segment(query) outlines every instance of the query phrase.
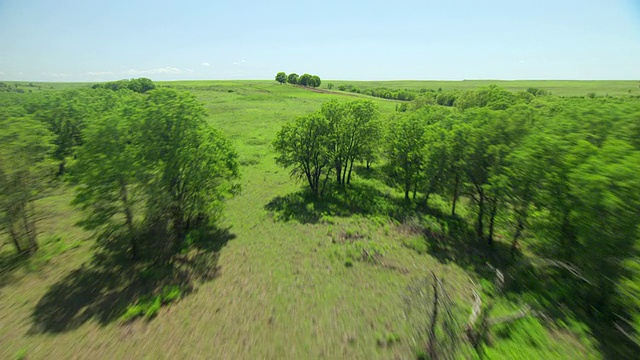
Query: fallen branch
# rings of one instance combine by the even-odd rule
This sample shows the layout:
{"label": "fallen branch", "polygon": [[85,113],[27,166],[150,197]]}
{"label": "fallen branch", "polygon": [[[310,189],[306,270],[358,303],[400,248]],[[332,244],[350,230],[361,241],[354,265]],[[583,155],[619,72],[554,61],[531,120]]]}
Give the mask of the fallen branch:
{"label": "fallen branch", "polygon": [[503,323],[512,322],[516,320],[520,319],[532,314],[531,308],[527,303],[523,308],[516,312],[512,314],[493,318],[488,319],[488,325],[491,326],[497,325]]}

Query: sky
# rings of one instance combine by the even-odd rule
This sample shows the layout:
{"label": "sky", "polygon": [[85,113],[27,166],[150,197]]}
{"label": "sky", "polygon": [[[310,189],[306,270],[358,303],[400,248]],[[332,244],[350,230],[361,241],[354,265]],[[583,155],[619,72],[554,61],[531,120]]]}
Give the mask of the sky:
{"label": "sky", "polygon": [[105,81],[144,76],[156,80],[201,79],[273,79],[278,71],[317,74],[323,79],[362,80],[563,79],[640,79],[640,0],[544,0],[514,1],[430,0],[414,1],[340,0],[293,1],[213,0],[204,1],[68,0],[0,0],[0,80],[43,81]]}

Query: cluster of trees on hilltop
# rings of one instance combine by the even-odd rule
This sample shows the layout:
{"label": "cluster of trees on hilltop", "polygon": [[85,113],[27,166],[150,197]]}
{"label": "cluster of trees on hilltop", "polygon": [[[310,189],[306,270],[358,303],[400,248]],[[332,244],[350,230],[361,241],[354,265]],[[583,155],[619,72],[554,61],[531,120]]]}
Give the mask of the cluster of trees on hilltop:
{"label": "cluster of trees on hilltop", "polygon": [[[640,170],[640,104],[634,99],[605,99],[536,97],[530,92],[513,93],[491,85],[491,87],[458,93],[451,106],[440,106],[437,102],[416,102],[405,112],[396,113],[384,122],[386,126],[375,120],[377,113],[373,104],[354,106],[367,109],[360,118],[349,111],[355,104],[326,103],[320,111],[300,118],[284,126],[274,141],[279,164],[292,169],[293,176],[306,179],[313,193],[322,195],[323,183],[334,174],[337,180],[348,187],[353,161],[363,162],[377,154],[383,161],[380,167],[395,186],[403,193],[406,204],[419,203],[428,206],[429,199],[437,195],[449,203],[451,216],[455,217],[462,198],[472,211],[475,238],[493,246],[498,235],[516,254],[523,240],[532,252],[552,267],[538,270],[537,276],[557,279],[545,284],[528,284],[533,288],[546,287],[538,304],[565,304],[576,316],[600,323],[640,341],[640,302],[638,254],[640,247]],[[346,184],[344,178],[344,158],[350,159]]]}
{"label": "cluster of trees on hilltop", "polygon": [[117,91],[117,90],[126,89],[139,93],[145,93],[156,88],[156,86],[153,81],[147,78],[142,77],[140,78],[129,79],[131,80],[126,79],[110,82],[95,84],[91,87],[94,89],[102,88]]}
{"label": "cluster of trees on hilltop", "polygon": [[311,87],[318,88],[321,84],[321,80],[319,76],[315,75],[311,75],[306,73],[300,76],[296,73],[292,73],[288,75],[284,72],[280,72],[276,74],[275,80],[281,84],[286,83]]}
{"label": "cluster of trees on hilltop", "polygon": [[[128,239],[132,256],[137,259],[146,257],[145,249],[160,249],[169,255],[189,245],[186,241],[189,232],[207,226],[215,220],[225,196],[233,191],[233,181],[238,175],[237,155],[228,140],[208,124],[203,106],[190,94],[170,89],[148,90],[144,95],[124,88],[114,91],[96,88],[39,93],[4,99],[0,111],[0,227],[8,233],[18,253],[34,253],[38,249],[35,202],[48,189],[63,181],[74,187],[76,194],[74,203],[84,210],[86,227]],[[139,245],[143,239],[147,247]]]}

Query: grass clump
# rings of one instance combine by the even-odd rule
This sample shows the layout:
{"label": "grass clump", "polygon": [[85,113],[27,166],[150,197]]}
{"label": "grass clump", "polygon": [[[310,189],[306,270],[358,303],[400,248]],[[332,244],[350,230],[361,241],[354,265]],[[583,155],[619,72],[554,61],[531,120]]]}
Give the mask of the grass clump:
{"label": "grass clump", "polygon": [[415,251],[419,254],[425,254],[428,252],[429,248],[427,243],[423,237],[421,236],[412,236],[414,237],[405,238],[402,242],[402,244],[406,247]]}
{"label": "grass clump", "polygon": [[121,317],[121,320],[125,322],[131,321],[139,317],[143,316],[148,319],[151,319],[156,316],[162,306],[178,301],[182,294],[182,292],[178,285],[163,286],[160,294],[155,296],[146,296],[141,298],[134,304],[129,306],[125,312]]}

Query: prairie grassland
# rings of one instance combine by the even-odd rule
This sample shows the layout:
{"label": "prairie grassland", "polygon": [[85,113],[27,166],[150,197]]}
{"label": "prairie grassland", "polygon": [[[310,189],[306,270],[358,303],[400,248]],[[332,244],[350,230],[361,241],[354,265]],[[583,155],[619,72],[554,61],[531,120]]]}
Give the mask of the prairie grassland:
{"label": "prairie grassland", "polygon": [[[220,226],[231,234],[220,249],[215,279],[200,282],[193,292],[162,310],[154,319],[123,323],[100,298],[117,298],[126,288],[101,286],[115,279],[105,278],[118,272],[91,272],[95,239],[76,225],[81,216],[70,204],[71,190],[63,188],[38,202],[40,213],[47,214],[40,223],[43,259],[27,264],[11,257],[9,244],[0,249],[0,260],[6,265],[0,278],[0,359],[25,356],[31,359],[48,358],[263,358],[275,359],[334,358],[368,359],[413,358],[424,345],[424,328],[427,320],[419,310],[420,304],[406,305],[417,284],[434,273],[446,283],[458,319],[466,320],[472,303],[472,290],[491,285],[476,270],[483,256],[458,250],[443,256],[422,236],[391,215],[401,195],[387,188],[374,172],[359,171],[352,191],[333,203],[317,207],[301,195],[302,184],[291,180],[287,171],[276,165],[271,142],[283,122],[318,109],[323,102],[333,98],[348,99],[345,95],[318,93],[269,81],[185,81],[159,83],[192,91],[205,105],[212,123],[234,141],[240,157],[242,192],[228,201]],[[504,327],[485,353],[488,358],[582,358],[597,357],[591,337],[576,324],[555,328],[544,327],[539,319],[529,319],[513,327]],[[367,83],[373,86],[451,88],[459,84],[446,82]],[[522,82],[518,87],[538,86],[558,93],[576,91],[569,85],[554,81],[555,87]],[[517,300],[503,301],[496,306],[496,314],[507,313],[520,306]],[[374,99],[384,117],[396,110],[394,102]],[[54,324],[40,321],[43,309],[65,322]],[[381,254],[373,261],[362,260],[363,249]],[[424,220],[438,224],[437,218],[423,213]],[[611,88],[622,89],[618,82],[612,82]],[[579,88],[586,93],[592,88]]]}

